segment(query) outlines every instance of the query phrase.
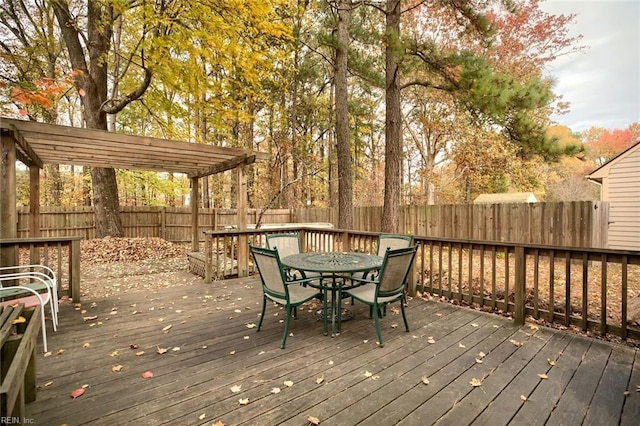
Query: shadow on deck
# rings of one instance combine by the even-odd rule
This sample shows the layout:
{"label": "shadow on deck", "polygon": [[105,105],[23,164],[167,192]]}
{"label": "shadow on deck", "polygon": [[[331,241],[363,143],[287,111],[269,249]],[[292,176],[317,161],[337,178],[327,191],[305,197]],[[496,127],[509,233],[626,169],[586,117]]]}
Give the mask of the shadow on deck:
{"label": "shadow on deck", "polygon": [[[407,313],[412,330],[406,334],[399,314],[391,311],[382,321],[385,348],[377,348],[374,327],[364,305],[354,305],[355,318],[343,324],[342,334],[334,338],[322,335],[322,324],[308,311],[301,311],[291,327],[286,350],[280,350],[282,310],[269,305],[261,332],[249,327],[258,323],[262,292],[255,277],[207,284],[200,283],[164,289],[154,293],[135,292],[84,303],[80,311],[68,302],[61,306],[59,331],[48,338],[52,356],[38,358],[38,401],[27,405],[27,417],[37,424],[156,425],[164,424],[287,425],[307,425],[309,416],[319,419],[321,425],[426,425],[434,423],[456,425],[518,425],[637,424],[640,414],[640,354],[634,349],[544,328],[516,327],[508,319],[446,304],[411,299]],[[85,394],[73,400],[70,392],[85,386]],[[147,371],[154,372],[151,379],[141,377]]]}

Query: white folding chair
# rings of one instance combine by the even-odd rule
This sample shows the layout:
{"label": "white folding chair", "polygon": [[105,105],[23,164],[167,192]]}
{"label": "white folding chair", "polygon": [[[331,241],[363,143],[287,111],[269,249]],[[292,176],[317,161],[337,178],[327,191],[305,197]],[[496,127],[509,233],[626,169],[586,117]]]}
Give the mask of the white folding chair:
{"label": "white folding chair", "polygon": [[[22,302],[28,308],[39,305],[41,310],[41,325],[44,353],[48,352],[45,317],[45,305],[48,303],[50,307],[53,330],[57,331],[57,314],[54,309],[52,289],[40,275],[27,275],[25,272],[20,274],[10,274],[0,275],[0,299],[6,299],[0,302],[0,305],[14,305]],[[4,285],[5,281],[14,283],[17,281],[19,285]],[[35,283],[39,284],[40,291],[33,288]],[[45,292],[39,292],[45,290]]]}
{"label": "white folding chair", "polygon": [[55,273],[51,268],[45,265],[37,264],[31,264],[29,265],[20,265],[16,266],[0,267],[0,276],[10,276],[27,278],[30,276],[35,276],[40,278],[40,280],[30,281],[32,282],[27,281],[26,286],[39,292],[44,290],[43,285],[44,284],[51,290],[53,307],[56,316],[52,316],[56,326],[58,325],[58,314],[59,310],[58,299],[58,285]]}

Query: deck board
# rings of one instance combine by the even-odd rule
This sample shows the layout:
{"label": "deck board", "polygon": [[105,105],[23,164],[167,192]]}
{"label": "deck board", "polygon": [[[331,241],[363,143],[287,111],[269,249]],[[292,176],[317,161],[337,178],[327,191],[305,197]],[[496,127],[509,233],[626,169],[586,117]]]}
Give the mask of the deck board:
{"label": "deck board", "polygon": [[[443,303],[412,299],[406,311],[412,331],[405,333],[400,314],[391,310],[381,322],[385,348],[377,347],[374,327],[364,304],[349,305],[356,317],[342,325],[342,333],[334,338],[322,334],[322,323],[313,318],[310,309],[301,311],[292,323],[285,351],[279,348],[283,330],[283,310],[269,304],[261,332],[247,326],[258,323],[261,306],[261,288],[255,278],[174,286],[153,293],[134,292],[84,303],[80,311],[68,303],[61,304],[59,332],[48,333],[52,356],[38,358],[38,400],[27,405],[27,416],[37,424],[100,425],[138,424],[151,425],[209,425],[219,420],[228,425],[306,425],[308,416],[318,417],[322,425],[467,424],[487,425],[530,424],[636,424],[640,410],[640,357],[638,350],[550,329],[515,326],[509,319]],[[70,392],[87,384],[84,395],[72,400]],[[482,387],[472,387],[469,383],[473,378],[482,379]],[[144,371],[153,371],[154,378],[142,379]],[[116,365],[124,366],[121,372],[110,371]],[[248,405],[239,405],[240,398],[248,398]],[[167,353],[157,354],[157,348],[167,348]],[[240,384],[240,393],[230,390]]]}

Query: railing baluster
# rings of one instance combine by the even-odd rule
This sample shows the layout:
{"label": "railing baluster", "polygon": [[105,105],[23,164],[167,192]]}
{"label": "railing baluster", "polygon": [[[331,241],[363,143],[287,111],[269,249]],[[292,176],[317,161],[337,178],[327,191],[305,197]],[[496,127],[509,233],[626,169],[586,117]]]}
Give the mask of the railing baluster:
{"label": "railing baluster", "polygon": [[600,331],[602,335],[606,335],[607,331],[607,281],[608,259],[608,255],[606,254],[602,254],[601,261],[601,300],[600,327]]}
{"label": "railing baluster", "polygon": [[626,255],[623,255],[621,261],[621,275],[622,273],[621,282],[621,304],[622,302],[621,311],[621,339],[626,340],[628,336],[627,326],[628,320],[627,312],[628,304],[628,259]]}
{"label": "railing baluster", "polygon": [[582,330],[587,332],[588,326],[588,256],[585,251],[583,254],[582,269],[583,267],[582,282]]}
{"label": "railing baluster", "polygon": [[570,323],[571,303],[571,254],[568,250],[565,253],[565,312],[564,325],[569,327]]}

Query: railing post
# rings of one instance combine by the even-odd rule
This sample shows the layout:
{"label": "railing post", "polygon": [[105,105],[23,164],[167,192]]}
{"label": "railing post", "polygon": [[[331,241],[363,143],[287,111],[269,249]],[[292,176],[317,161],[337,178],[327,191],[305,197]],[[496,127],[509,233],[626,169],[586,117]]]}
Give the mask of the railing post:
{"label": "railing post", "polygon": [[205,283],[212,283],[212,235],[209,233],[205,233],[205,257],[204,261],[205,265],[204,278]]}
{"label": "railing post", "polygon": [[245,233],[243,233],[238,236],[237,259],[238,277],[244,277],[248,276],[249,253],[248,244],[248,235]]}
{"label": "railing post", "polygon": [[304,229],[300,229],[299,232],[300,243],[300,247],[302,252],[306,252],[307,250],[307,239],[306,230]]}
{"label": "railing post", "polygon": [[81,251],[80,238],[72,240],[69,246],[69,292],[73,303],[80,303],[80,281],[81,259]]}
{"label": "railing post", "polygon": [[[524,247],[520,246],[515,246],[515,253],[515,305],[514,320],[517,325],[524,325],[525,321],[526,288],[526,261]],[[508,299],[508,293],[505,297]]]}

